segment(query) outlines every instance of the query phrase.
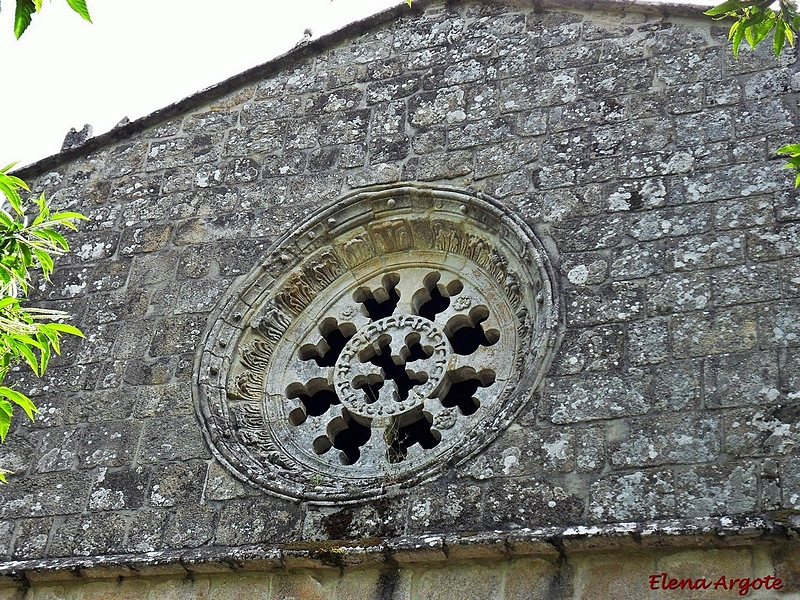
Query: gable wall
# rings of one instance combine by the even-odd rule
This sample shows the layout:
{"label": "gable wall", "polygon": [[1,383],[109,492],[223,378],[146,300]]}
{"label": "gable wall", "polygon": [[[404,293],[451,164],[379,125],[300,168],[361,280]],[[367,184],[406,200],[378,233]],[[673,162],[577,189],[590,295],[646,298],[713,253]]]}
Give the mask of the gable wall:
{"label": "gable wall", "polygon": [[[87,335],[86,341],[70,340],[44,379],[18,378],[42,410],[35,426],[18,419],[0,453],[0,464],[20,474],[0,490],[0,555],[9,561],[226,547],[483,531],[678,519],[684,528],[696,518],[766,515],[788,526],[800,510],[800,412],[800,270],[797,195],[771,150],[794,139],[800,83],[793,52],[776,59],[761,51],[731,58],[723,30],[701,17],[668,17],[629,10],[535,10],[487,2],[415,11],[290,65],[276,74],[40,174],[36,183],[60,206],[80,210],[90,217],[40,297],[46,306],[67,309]],[[342,509],[317,507],[274,498],[237,481],[211,457],[194,413],[191,388],[193,365],[216,300],[263,256],[272,242],[315,210],[354,188],[401,181],[444,183],[479,190],[502,201],[553,243],[549,256],[560,272],[566,324],[565,336],[540,393],[517,421],[487,451],[443,477],[391,498]]]}

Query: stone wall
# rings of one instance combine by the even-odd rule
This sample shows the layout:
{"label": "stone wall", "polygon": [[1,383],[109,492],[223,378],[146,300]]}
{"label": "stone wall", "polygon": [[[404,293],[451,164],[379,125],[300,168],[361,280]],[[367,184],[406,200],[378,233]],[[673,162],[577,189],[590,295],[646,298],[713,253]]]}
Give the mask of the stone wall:
{"label": "stone wall", "polygon": [[[235,80],[31,168],[25,173],[58,204],[89,215],[50,282],[37,292],[43,305],[70,311],[87,339],[70,339],[42,381],[20,372],[19,382],[42,410],[34,425],[17,415],[0,463],[17,474],[0,491],[0,565],[7,575],[92,564],[99,555],[129,557],[155,552],[175,563],[222,547],[307,545],[329,540],[420,538],[435,534],[614,524],[674,520],[676,531],[692,531],[694,519],[759,517],[759,532],[780,537],[800,524],[800,214],[791,176],[773,150],[795,138],[800,80],[793,51],[774,59],[766,47],[734,59],[726,43],[726,30],[696,13],[617,3],[590,9],[577,2],[540,11],[534,3],[466,2],[443,6],[433,1],[415,10],[401,9],[304,47]],[[350,190],[401,181],[450,185],[495,197],[549,241],[548,256],[559,272],[564,318],[563,340],[543,384],[516,420],[487,450],[431,481],[371,502],[342,507],[279,499],[238,481],[213,457],[203,438],[192,395],[194,366],[220,297],[260,262],[275,239]]]}

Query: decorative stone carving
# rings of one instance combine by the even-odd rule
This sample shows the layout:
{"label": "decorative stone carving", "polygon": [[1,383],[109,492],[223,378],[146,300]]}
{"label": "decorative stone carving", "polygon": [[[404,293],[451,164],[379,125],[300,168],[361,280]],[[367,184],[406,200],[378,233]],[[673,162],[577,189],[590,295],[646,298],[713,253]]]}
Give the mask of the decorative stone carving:
{"label": "decorative stone carving", "polygon": [[449,466],[468,459],[492,441],[520,412],[543,377],[560,334],[560,309],[551,266],[534,232],[495,201],[459,190],[403,185],[360,191],[336,202],[281,239],[244,282],[230,290],[219,306],[195,374],[195,402],[211,451],[239,478],[277,495],[316,502],[354,502],[438,476]]}

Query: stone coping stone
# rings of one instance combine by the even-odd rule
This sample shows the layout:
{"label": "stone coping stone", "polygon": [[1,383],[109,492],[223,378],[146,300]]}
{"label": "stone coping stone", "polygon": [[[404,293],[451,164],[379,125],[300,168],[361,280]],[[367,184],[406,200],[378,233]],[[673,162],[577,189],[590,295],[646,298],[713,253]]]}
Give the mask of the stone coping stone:
{"label": "stone coping stone", "polygon": [[385,539],[371,538],[347,543],[307,541],[278,546],[256,545],[237,547],[213,547],[143,553],[4,562],[0,563],[0,585],[17,585],[20,581],[37,582],[81,578],[102,579],[133,576],[188,575],[194,573],[221,573],[235,571],[265,571],[282,569],[325,568],[340,569],[357,565],[436,563],[535,556],[553,562],[563,555],[594,551],[679,547],[703,549],[770,543],[800,545],[800,526],[776,523],[768,518],[754,516],[681,519],[589,526],[553,527],[456,535],[424,535]]}

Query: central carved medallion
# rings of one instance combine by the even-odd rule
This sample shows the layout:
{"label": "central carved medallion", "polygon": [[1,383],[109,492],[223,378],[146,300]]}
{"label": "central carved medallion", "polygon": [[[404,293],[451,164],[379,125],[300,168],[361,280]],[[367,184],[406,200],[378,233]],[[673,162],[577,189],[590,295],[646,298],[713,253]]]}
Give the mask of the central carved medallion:
{"label": "central carved medallion", "polygon": [[219,460],[241,478],[277,495],[320,502],[347,502],[378,496],[432,477],[483,449],[519,413],[542,378],[559,333],[559,307],[549,264],[538,239],[526,226],[498,204],[460,191],[403,185],[360,192],[333,204],[274,245],[265,261],[221,302],[196,371],[196,401],[209,445]]}
{"label": "central carved medallion", "polygon": [[355,419],[367,426],[386,417],[394,419],[404,416],[406,421],[423,419],[422,411],[426,400],[438,389],[448,366],[451,350],[446,335],[431,321],[415,315],[400,317],[390,316],[368,324],[360,330],[350,339],[337,360],[334,371],[334,387],[341,401]]}

